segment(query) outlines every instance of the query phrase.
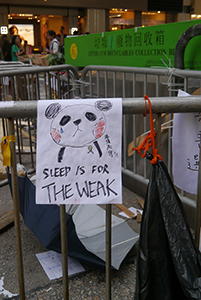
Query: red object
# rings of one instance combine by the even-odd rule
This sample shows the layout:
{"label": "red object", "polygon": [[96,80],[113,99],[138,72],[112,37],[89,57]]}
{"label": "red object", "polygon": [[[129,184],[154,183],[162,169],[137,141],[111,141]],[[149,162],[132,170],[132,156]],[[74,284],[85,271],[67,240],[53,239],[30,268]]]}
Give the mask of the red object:
{"label": "red object", "polygon": [[[160,159],[162,162],[162,157],[156,152],[158,151],[155,147],[155,140],[156,134],[153,123],[153,118],[151,106],[151,102],[148,96],[144,95],[145,101],[145,114],[143,115],[145,118],[147,111],[147,105],[146,101],[148,101],[149,105],[150,119],[150,126],[151,130],[150,131],[146,136],[144,140],[141,145],[137,147],[132,149],[132,150],[136,150],[143,158],[145,157],[150,147],[152,147],[152,155],[155,157],[150,161],[152,164],[156,164],[158,159]],[[144,149],[144,153],[142,152]]]}

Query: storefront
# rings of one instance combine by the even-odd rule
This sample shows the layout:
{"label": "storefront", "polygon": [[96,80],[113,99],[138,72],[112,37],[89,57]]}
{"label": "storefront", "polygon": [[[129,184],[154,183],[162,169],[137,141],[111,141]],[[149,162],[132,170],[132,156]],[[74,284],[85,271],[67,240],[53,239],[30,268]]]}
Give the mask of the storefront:
{"label": "storefront", "polygon": [[[109,12],[109,17],[110,31],[117,30],[133,28],[136,26],[136,15],[134,10],[124,9],[119,9],[112,8]],[[165,12],[157,11],[142,11],[141,14],[141,25],[142,27],[146,26],[159,25],[166,23],[167,18],[167,14]]]}
{"label": "storefront", "polygon": [[111,8],[109,12],[109,19],[110,31],[125,29],[132,28],[134,27],[134,10]]}
{"label": "storefront", "polygon": [[[75,11],[74,16],[54,15],[56,14],[43,15],[27,13],[13,13],[8,15],[8,21],[9,23],[8,28],[12,27],[14,24],[17,28],[18,34],[31,45],[46,47],[47,40],[46,35],[48,30],[53,29],[56,33],[56,34],[60,33],[61,26],[65,27],[65,32],[67,35],[71,34],[75,31],[78,31],[79,34],[83,34],[87,31],[87,17],[88,11],[83,9]],[[135,21],[135,11],[128,9],[119,9],[113,8],[109,10],[109,31],[133,28],[136,26]],[[166,20],[165,13],[161,12],[141,12],[141,26],[147,26],[163,24]],[[66,10],[66,14],[68,13]]]}
{"label": "storefront", "polygon": [[67,17],[59,15],[38,15],[26,13],[22,14],[8,14],[8,33],[13,34],[19,34],[23,42],[25,39],[28,43],[30,45],[38,47],[40,51],[47,46],[47,31],[51,29],[55,31],[59,35],[61,26],[68,30]]}
{"label": "storefront", "polygon": [[[14,25],[17,27],[18,33],[22,39],[26,41],[40,51],[47,46],[47,31],[51,29],[59,35],[61,26],[65,27],[64,34],[71,35],[75,30],[79,34],[103,32],[140,27],[156,25],[177,21],[177,13],[171,13],[173,17],[169,18],[170,13],[162,12],[164,11],[148,11],[147,0],[136,1],[131,5],[129,1],[125,0],[123,5],[128,5],[128,8],[103,8],[115,3],[115,1],[107,0],[95,5],[100,5],[95,9],[93,0],[87,0],[84,7],[78,7],[82,2],[71,3],[71,1],[65,1],[59,0],[56,4],[51,0],[38,0],[32,5],[29,0],[26,1],[28,6],[22,5],[25,1],[25,0],[19,0],[18,6],[14,0],[8,0],[8,5],[2,4],[0,5],[0,24],[2,30],[1,34],[5,33],[6,25],[8,29]],[[7,1],[2,0],[3,3]],[[188,17],[190,18],[190,13]]]}

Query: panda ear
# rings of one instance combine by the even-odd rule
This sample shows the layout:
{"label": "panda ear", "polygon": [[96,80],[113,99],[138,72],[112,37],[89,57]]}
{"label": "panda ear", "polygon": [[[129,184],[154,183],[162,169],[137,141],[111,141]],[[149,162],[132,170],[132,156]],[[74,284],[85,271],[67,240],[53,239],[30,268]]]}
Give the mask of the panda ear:
{"label": "panda ear", "polygon": [[55,118],[57,116],[61,109],[61,105],[58,103],[53,103],[49,105],[46,109],[45,114],[46,118],[51,119],[51,118]]}
{"label": "panda ear", "polygon": [[96,102],[95,103],[94,105],[97,110],[105,112],[103,111],[107,111],[111,109],[112,107],[112,102],[111,102],[107,100],[100,100]]}

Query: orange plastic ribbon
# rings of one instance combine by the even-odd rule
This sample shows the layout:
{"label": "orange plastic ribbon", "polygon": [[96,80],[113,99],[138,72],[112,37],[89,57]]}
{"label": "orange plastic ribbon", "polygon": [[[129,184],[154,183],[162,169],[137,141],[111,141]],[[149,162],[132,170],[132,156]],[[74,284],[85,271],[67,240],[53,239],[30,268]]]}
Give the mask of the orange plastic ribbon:
{"label": "orange plastic ribbon", "polygon": [[11,157],[11,153],[10,142],[15,142],[15,135],[9,135],[11,136],[6,136],[2,138],[1,145],[1,150],[3,158],[3,165],[6,166],[10,166]]}
{"label": "orange plastic ribbon", "polygon": [[[157,153],[157,149],[155,147],[155,140],[156,134],[153,123],[153,118],[151,106],[151,102],[148,96],[144,95],[145,101],[145,114],[143,115],[144,117],[146,116],[147,106],[146,102],[147,100],[149,104],[150,122],[150,128],[151,128],[150,132],[146,135],[144,140],[141,145],[135,148],[132,149],[135,150],[144,158],[146,155],[150,147],[152,147],[152,151],[151,152],[153,156],[153,158],[150,162],[153,164],[156,164],[158,160],[158,159],[162,160],[162,157]],[[142,152],[143,151],[145,152]]]}

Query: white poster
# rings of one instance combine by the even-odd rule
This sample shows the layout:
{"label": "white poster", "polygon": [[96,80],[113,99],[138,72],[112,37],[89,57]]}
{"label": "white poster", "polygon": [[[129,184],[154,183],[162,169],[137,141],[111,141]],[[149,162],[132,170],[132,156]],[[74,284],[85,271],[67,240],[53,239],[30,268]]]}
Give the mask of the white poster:
{"label": "white poster", "polygon": [[46,100],[38,101],[37,132],[37,150],[36,173],[36,204],[85,204],[122,203],[121,164],[122,119],[122,99],[73,99],[71,100]]}
{"label": "white poster", "polygon": [[[27,43],[30,45],[34,45],[34,25],[32,24],[9,24],[9,29],[11,30],[11,34],[15,35],[19,35],[22,40],[23,41],[27,40]],[[24,44],[24,43],[25,42],[21,43]]]}
{"label": "white poster", "polygon": [[[201,121],[201,113],[179,113],[175,114],[174,113],[173,130],[172,148],[173,156],[173,172],[174,184],[181,189],[185,191],[193,194],[197,194],[198,173],[199,167],[199,155],[200,139],[201,127],[200,129]],[[191,96],[184,92],[179,92],[178,96]]]}

